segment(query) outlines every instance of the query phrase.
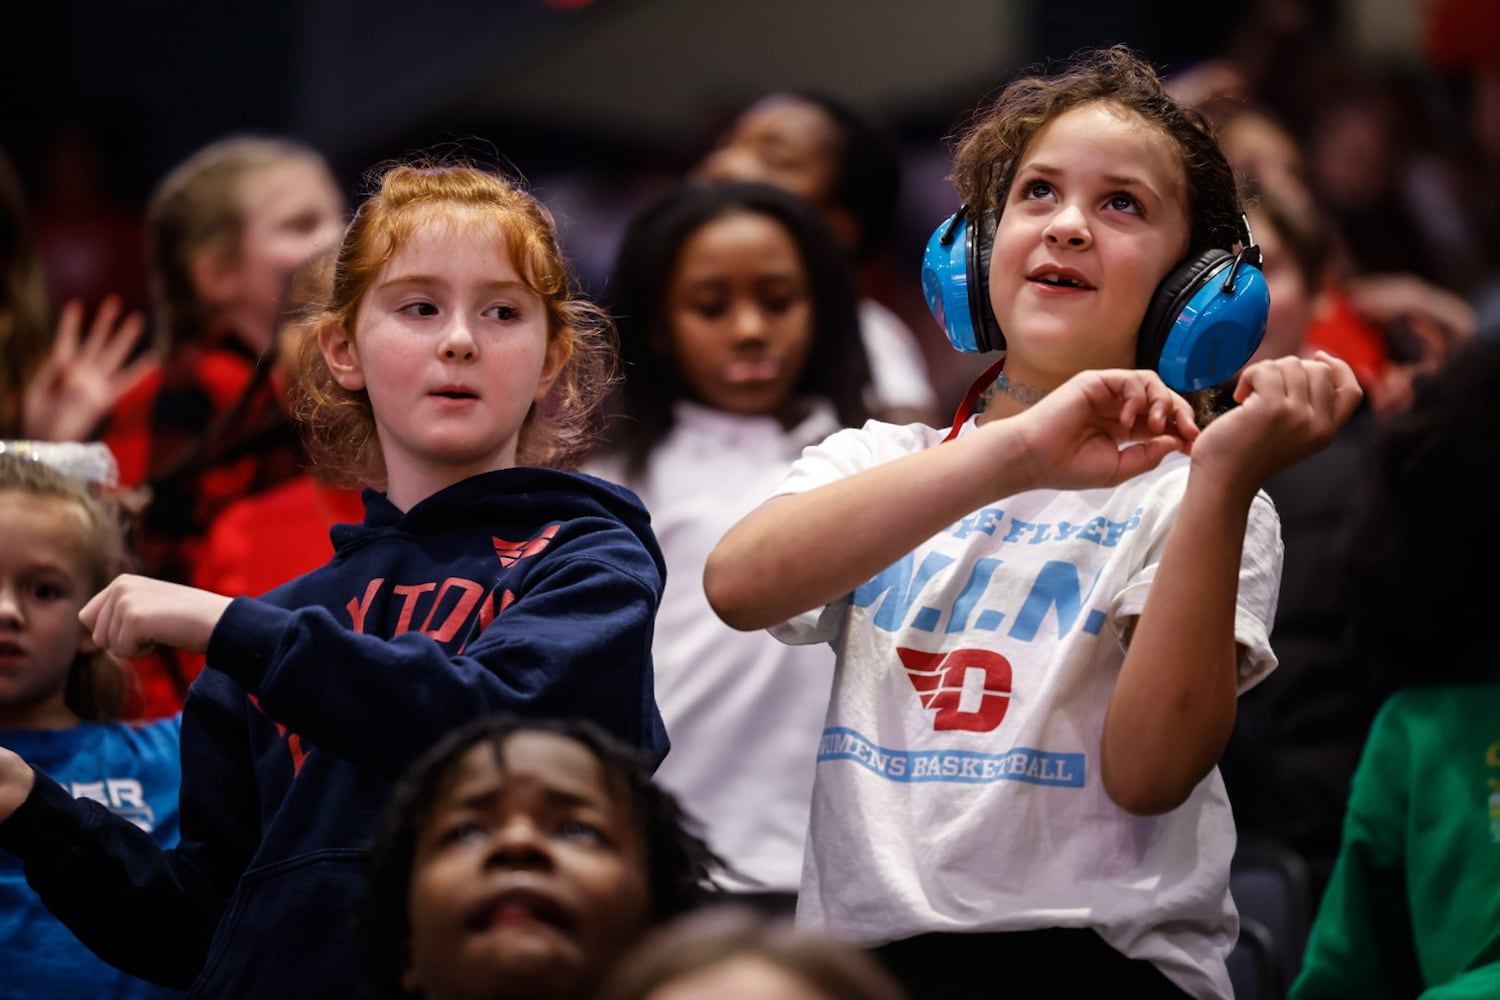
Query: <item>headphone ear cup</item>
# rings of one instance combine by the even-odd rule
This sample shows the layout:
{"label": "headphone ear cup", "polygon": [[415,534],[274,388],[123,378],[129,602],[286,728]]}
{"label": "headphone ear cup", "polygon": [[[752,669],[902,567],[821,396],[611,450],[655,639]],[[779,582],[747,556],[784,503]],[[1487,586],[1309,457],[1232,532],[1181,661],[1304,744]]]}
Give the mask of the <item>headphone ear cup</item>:
{"label": "headphone ear cup", "polygon": [[1005,350],[1005,339],[993,310],[988,287],[991,259],[998,220],[998,211],[992,208],[982,213],[970,231],[969,270],[975,279],[968,284],[969,310],[976,328],[976,337],[980,351]]}
{"label": "headphone ear cup", "polygon": [[980,351],[969,311],[967,234],[968,223],[961,211],[947,219],[934,230],[925,248],[921,271],[922,290],[930,311],[954,348],[964,352]]}
{"label": "headphone ear cup", "polygon": [[982,213],[976,225],[972,223],[965,208],[939,225],[928,240],[922,264],[921,281],[924,297],[932,314],[954,348],[967,353],[978,353],[1003,348],[1004,340],[995,321],[988,294],[988,269],[995,225],[994,211]]}
{"label": "headphone ear cup", "polygon": [[1233,272],[1233,288],[1223,287],[1238,259],[1223,249],[1210,249],[1176,267],[1158,286],[1138,334],[1137,366],[1157,370],[1167,385],[1178,391],[1194,391],[1220,384],[1235,374],[1248,360],[1262,340],[1269,308],[1269,292],[1259,268],[1243,260]]}
{"label": "headphone ear cup", "polygon": [[1137,367],[1157,370],[1161,358],[1161,352],[1173,325],[1181,314],[1183,306],[1215,266],[1230,257],[1224,250],[1211,249],[1181,263],[1162,280],[1154,293],[1140,328],[1137,344]]}

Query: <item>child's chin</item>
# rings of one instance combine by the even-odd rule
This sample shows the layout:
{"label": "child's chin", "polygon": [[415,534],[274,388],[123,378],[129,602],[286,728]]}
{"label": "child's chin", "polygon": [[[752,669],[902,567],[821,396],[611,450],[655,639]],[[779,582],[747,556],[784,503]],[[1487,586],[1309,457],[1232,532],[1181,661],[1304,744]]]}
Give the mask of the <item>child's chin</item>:
{"label": "child's chin", "polygon": [[519,932],[511,927],[503,940],[494,942],[483,958],[496,979],[517,985],[517,995],[544,997],[556,994],[568,994],[584,973],[584,958],[575,941],[554,929],[529,927]]}

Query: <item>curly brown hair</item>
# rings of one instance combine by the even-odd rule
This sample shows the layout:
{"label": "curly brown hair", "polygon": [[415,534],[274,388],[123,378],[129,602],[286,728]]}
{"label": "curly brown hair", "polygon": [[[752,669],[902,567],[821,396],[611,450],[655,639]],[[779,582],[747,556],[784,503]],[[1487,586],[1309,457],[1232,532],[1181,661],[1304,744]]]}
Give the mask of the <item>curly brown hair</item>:
{"label": "curly brown hair", "polygon": [[290,390],[293,412],[303,422],[310,451],[329,479],[349,484],[382,485],[385,472],[368,393],[346,389],[336,381],[318,345],[318,331],[334,324],[357,338],[358,309],[384,266],[418,229],[436,217],[487,226],[502,240],[524,283],[544,302],[549,341],[563,347],[568,358],[547,396],[530,411],[520,432],[517,463],[566,467],[585,449],[596,411],[614,375],[616,353],[613,323],[605,311],[582,297],[561,250],[552,214],[516,180],[464,163],[401,163],[377,171],[374,191],[356,213],[335,256],[312,265],[312,277],[327,285],[292,330],[294,380]]}
{"label": "curly brown hair", "polygon": [[1133,113],[1158,130],[1181,152],[1185,171],[1191,232],[1189,256],[1214,248],[1229,248],[1241,238],[1242,222],[1234,174],[1207,121],[1195,111],[1180,106],[1167,95],[1154,68],[1125,45],[1080,52],[1057,73],[1032,72],[1009,83],[989,106],[979,109],[959,135],[950,179],[964,204],[975,214],[991,209],[999,210],[1005,203],[1018,164],[1036,133],[1063,113],[1091,103],[1106,103]]}

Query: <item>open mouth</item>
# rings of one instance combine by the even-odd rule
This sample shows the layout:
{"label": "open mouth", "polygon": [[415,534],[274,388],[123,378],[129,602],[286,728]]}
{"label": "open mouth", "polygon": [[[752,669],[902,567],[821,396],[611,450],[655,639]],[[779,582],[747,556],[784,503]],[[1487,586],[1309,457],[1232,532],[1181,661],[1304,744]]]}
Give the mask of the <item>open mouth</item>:
{"label": "open mouth", "polygon": [[470,391],[459,389],[444,389],[436,391],[431,394],[440,398],[456,400],[464,400],[477,398],[477,394]]}
{"label": "open mouth", "polygon": [[1043,268],[1033,272],[1028,277],[1027,281],[1052,287],[1076,289],[1091,289],[1092,287],[1079,273],[1066,269]]}
{"label": "open mouth", "polygon": [[470,930],[481,931],[499,926],[518,924],[540,924],[568,934],[572,931],[574,922],[570,914],[550,898],[531,891],[510,891],[494,895],[473,911],[467,922]]}
{"label": "open mouth", "polygon": [[24,655],[24,649],[18,644],[14,642],[10,642],[0,641],[0,657],[14,657]]}

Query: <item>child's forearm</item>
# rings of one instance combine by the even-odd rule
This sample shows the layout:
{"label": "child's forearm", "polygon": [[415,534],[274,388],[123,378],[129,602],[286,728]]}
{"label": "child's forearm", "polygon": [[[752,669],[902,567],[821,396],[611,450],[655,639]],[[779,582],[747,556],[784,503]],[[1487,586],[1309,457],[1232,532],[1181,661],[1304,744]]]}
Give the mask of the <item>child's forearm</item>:
{"label": "child's forearm", "polygon": [[1132,633],[1129,648],[1107,712],[1101,746],[1101,774],[1107,794],[1121,807],[1136,814],[1158,814],[1179,806],[1218,761],[1234,723],[1237,692],[1236,604],[1243,543],[1253,497],[1197,475],[1191,477],[1181,506],[1173,524],[1145,606]]}
{"label": "child's forearm", "polygon": [[704,587],[711,605],[725,622],[741,630],[764,628],[844,596],[943,528],[996,499],[1039,487],[1084,488],[1114,485],[1151,468],[1196,436],[1190,407],[1154,374],[1132,369],[1082,372],[1020,415],[984,423],[955,440],[893,461],[800,495],[780,497],[751,513],[730,531],[711,554],[705,568]]}
{"label": "child's forearm", "polygon": [[[130,820],[87,798],[74,798],[68,790],[44,774],[37,774],[24,802],[0,828],[0,848],[23,860],[27,882],[51,913],[97,956],[127,973],[178,989],[187,989],[205,961],[224,898],[209,866],[225,859],[228,840],[208,845],[184,818],[183,843],[194,847],[168,850]],[[242,864],[229,875],[237,879]]]}
{"label": "child's forearm", "polygon": [[711,553],[704,571],[704,587],[711,606],[728,625],[746,631],[768,627],[844,596],[939,531],[997,497],[1032,488],[1012,436],[995,424],[951,442],[896,460],[804,493],[776,497],[754,510],[731,529]]}

